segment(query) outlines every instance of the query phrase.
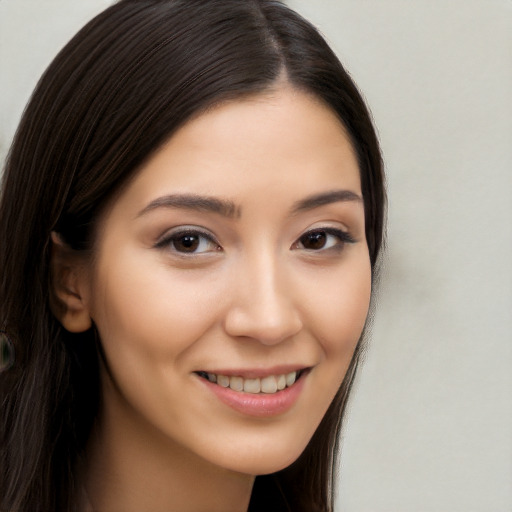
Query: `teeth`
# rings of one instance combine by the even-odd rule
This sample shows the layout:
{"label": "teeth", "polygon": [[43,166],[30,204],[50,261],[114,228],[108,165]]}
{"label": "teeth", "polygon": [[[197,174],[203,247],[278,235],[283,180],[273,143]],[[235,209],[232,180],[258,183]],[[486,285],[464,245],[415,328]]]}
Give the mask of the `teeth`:
{"label": "teeth", "polygon": [[229,387],[230,383],[230,378],[226,376],[222,375],[218,375],[217,378],[217,384],[218,384],[223,387]]}
{"label": "teeth", "polygon": [[243,391],[244,389],[244,380],[242,377],[232,376],[230,379],[230,388],[236,391]]}
{"label": "teeth", "polygon": [[261,388],[261,382],[259,378],[254,378],[256,379],[244,379],[243,387],[244,391],[249,393],[253,393],[255,394],[260,392]]}
{"label": "teeth", "polygon": [[297,371],[286,374],[268,376],[263,378],[249,378],[245,379],[239,376],[232,376],[218,375],[211,373],[202,374],[211,382],[226,388],[228,387],[235,391],[256,394],[260,393],[271,394],[275,393],[293,385],[297,378]]}
{"label": "teeth", "polygon": [[262,379],[261,380],[261,391],[264,393],[275,393],[277,390],[277,382],[275,377],[273,376],[269,376]]}
{"label": "teeth", "polygon": [[295,382],[297,373],[294,371],[287,374],[286,375],[286,382],[287,386],[290,386]]}

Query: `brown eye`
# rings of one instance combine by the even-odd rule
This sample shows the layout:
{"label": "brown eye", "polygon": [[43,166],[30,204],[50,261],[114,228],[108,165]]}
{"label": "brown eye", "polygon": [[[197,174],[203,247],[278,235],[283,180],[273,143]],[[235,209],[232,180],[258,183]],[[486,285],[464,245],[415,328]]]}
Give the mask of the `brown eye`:
{"label": "brown eye", "polygon": [[194,230],[177,230],[172,232],[160,240],[155,246],[160,249],[164,249],[175,253],[179,253],[183,255],[188,254],[192,255],[217,251],[222,250],[218,244],[214,239],[213,236],[203,232]]}
{"label": "brown eye", "polygon": [[310,232],[304,235],[300,238],[300,242],[303,248],[310,250],[318,250],[324,248],[327,240],[327,233],[323,231],[317,231],[313,232]]}
{"label": "brown eye", "polygon": [[342,249],[346,243],[356,243],[349,233],[335,228],[326,228],[324,229],[318,229],[310,231],[301,236],[293,247],[297,249],[301,249],[309,251],[319,251],[333,249]]}
{"label": "brown eye", "polygon": [[187,234],[175,239],[172,242],[175,249],[180,252],[187,252],[192,253],[196,251],[200,244],[200,237],[197,235],[191,234]]}

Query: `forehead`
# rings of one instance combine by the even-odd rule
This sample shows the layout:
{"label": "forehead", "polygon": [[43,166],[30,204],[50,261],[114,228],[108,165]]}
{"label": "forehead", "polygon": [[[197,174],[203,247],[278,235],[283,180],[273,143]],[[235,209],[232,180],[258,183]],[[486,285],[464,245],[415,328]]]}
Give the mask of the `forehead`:
{"label": "forehead", "polygon": [[284,203],[297,201],[302,196],[331,189],[344,188],[361,195],[359,172],[354,150],[344,127],[335,113],[321,101],[303,92],[285,87],[258,95],[221,104],[194,118],[180,128],[141,169],[119,199],[128,199],[142,208],[157,196],[172,193],[195,193],[220,196],[243,202],[269,201],[273,198]]}

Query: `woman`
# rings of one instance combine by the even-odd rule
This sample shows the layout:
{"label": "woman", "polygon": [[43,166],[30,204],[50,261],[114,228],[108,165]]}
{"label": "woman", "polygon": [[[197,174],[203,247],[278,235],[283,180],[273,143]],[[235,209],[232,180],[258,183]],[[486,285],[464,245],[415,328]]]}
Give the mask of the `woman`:
{"label": "woman", "polygon": [[0,209],[1,271],[0,321],[15,353],[14,365],[2,374],[1,511],[63,510],[332,511],[334,467],[341,419],[361,351],[361,341],[382,242],[385,197],[379,147],[368,112],[353,82],[313,27],[279,2],[264,0],[122,0],[87,24],[56,58],[42,78],[23,117],[5,168]]}

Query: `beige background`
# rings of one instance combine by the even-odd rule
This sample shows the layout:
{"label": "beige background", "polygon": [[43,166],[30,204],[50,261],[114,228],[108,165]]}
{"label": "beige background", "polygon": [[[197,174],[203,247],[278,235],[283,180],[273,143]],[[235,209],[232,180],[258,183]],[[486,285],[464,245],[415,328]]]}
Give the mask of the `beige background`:
{"label": "beige background", "polygon": [[[512,0],[294,0],[289,3],[322,29],[370,102],[383,145],[389,182],[389,250],[373,338],[351,402],[344,434],[338,512],[512,512],[512,49]],[[111,3],[107,0],[0,0],[0,160],[4,157],[24,105],[36,81],[54,54],[88,18]]]}

